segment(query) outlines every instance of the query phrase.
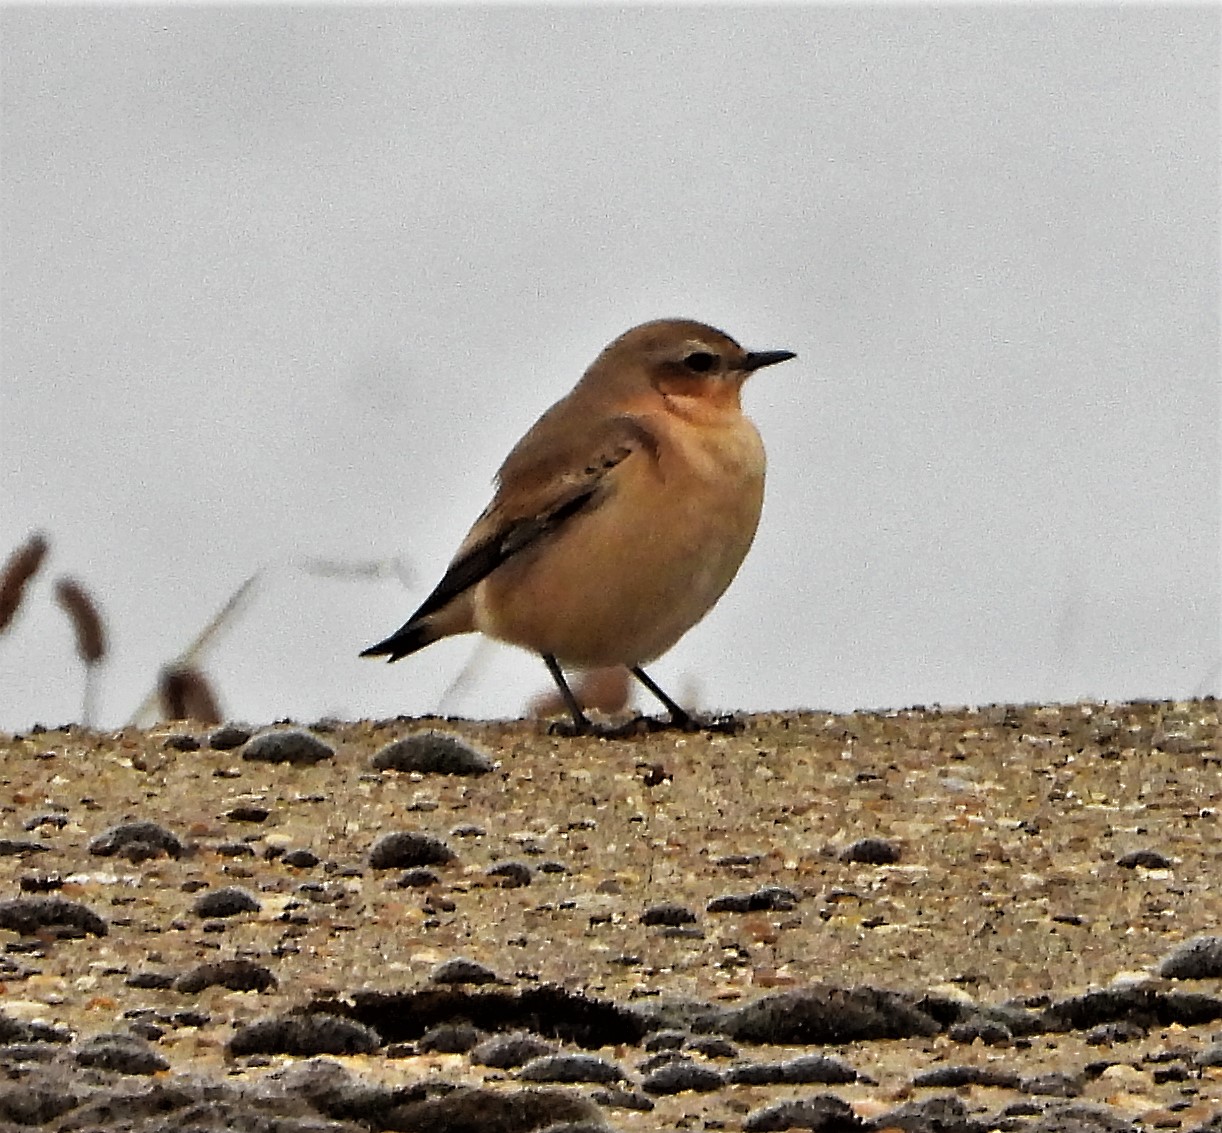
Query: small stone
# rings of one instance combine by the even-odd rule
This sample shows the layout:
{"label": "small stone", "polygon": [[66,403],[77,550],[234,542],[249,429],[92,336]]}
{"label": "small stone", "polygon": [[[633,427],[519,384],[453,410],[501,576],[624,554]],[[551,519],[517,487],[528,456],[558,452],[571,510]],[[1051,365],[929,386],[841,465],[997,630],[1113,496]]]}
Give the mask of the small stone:
{"label": "small stone", "polygon": [[114,826],[91,839],[88,845],[88,853],[99,856],[121,856],[134,863],[165,855],[178,859],[184,852],[184,846],[176,835],[164,827],[152,821],[135,821]]}
{"label": "small stone", "polygon": [[296,765],[312,765],[334,757],[336,750],[312,734],[302,730],[295,729],[263,732],[248,741],[242,752],[242,760],[272,763],[286,763]]}
{"label": "small stone", "polygon": [[1122,868],[1133,869],[1140,867],[1150,869],[1170,869],[1174,867],[1174,861],[1163,854],[1151,849],[1137,849],[1124,854],[1116,859],[1116,864]]}
{"label": "small stone", "polygon": [[469,1056],[471,1063],[501,1069],[509,1069],[521,1066],[534,1059],[554,1053],[554,1047],[537,1036],[523,1032],[494,1036],[480,1043],[471,1049]]}
{"label": "small stone", "polygon": [[170,972],[142,971],[130,974],[124,981],[127,986],[140,989],[157,990],[165,990],[174,986],[175,978]]}
{"label": "small stone", "polygon": [[799,1056],[793,1059],[779,1062],[746,1063],[731,1067],[726,1072],[726,1081],[733,1084],[767,1085],[776,1084],[845,1084],[855,1082],[858,1077],[856,1071],[839,1059],[817,1054]]}
{"label": "small stone", "polygon": [[1104,1023],[1091,1028],[1083,1035],[1083,1040],[1086,1044],[1097,1046],[1136,1041],[1142,1038],[1146,1032],[1144,1028],[1130,1021],[1124,1020],[1116,1022]]}
{"label": "small stone", "polygon": [[664,1050],[677,1050],[681,1048],[688,1037],[686,1032],[678,1030],[662,1030],[649,1035],[644,1044],[644,1049],[648,1052],[654,1052]]}
{"label": "small stone", "polygon": [[396,885],[400,888],[424,888],[439,884],[441,880],[440,875],[434,870],[423,866],[407,870],[398,878]]}
{"label": "small stone", "polygon": [[911,1078],[911,1085],[916,1088],[933,1087],[958,1088],[971,1085],[1011,1089],[1020,1089],[1022,1080],[1018,1074],[990,1067],[967,1065],[942,1065],[918,1072]]}
{"label": "small stone", "polygon": [[196,915],[202,918],[228,917],[247,912],[260,912],[261,905],[257,898],[247,889],[237,886],[229,886],[206,892],[199,897],[192,908]]}
{"label": "small stone", "polygon": [[642,914],[640,920],[643,925],[655,925],[678,926],[697,922],[697,916],[685,906],[677,903],[662,903],[648,907]]}
{"label": "small stone", "polygon": [[215,853],[222,857],[234,858],[255,856],[254,848],[247,842],[224,842],[217,844],[214,848]]}
{"label": "small stone", "polygon": [[56,929],[58,935],[82,935],[87,933],[99,936],[106,936],[109,928],[102,918],[86,906],[59,896],[46,897],[23,897],[0,902],[0,927],[24,935],[34,935],[45,929]]}
{"label": "small stone", "polygon": [[145,1040],[133,1036],[121,1034],[100,1034],[86,1040],[75,1053],[75,1060],[80,1065],[114,1071],[119,1073],[148,1075],[166,1070],[171,1066],[166,1059],[151,1049]]}
{"label": "small stone", "polygon": [[[974,1121],[962,1099],[952,1094],[943,1094],[906,1103],[879,1115],[871,1123],[870,1128],[907,1130],[922,1133],[981,1133],[993,1127],[991,1122],[986,1124]],[[1087,1133],[1086,1129],[1067,1128],[1058,1124],[1044,1131],[1048,1133]]]}
{"label": "small stone", "polygon": [[471,984],[478,985],[498,982],[499,978],[494,971],[479,963],[464,957],[455,957],[440,963],[433,968],[428,977],[430,982],[440,984]]}
{"label": "small stone", "polygon": [[183,733],[176,733],[166,737],[163,743],[164,749],[185,752],[198,751],[202,745],[200,740],[194,735]]}
{"label": "small stone", "polygon": [[662,1066],[650,1073],[642,1080],[641,1087],[648,1094],[668,1095],[686,1091],[706,1092],[719,1089],[725,1084],[722,1074],[716,1069],[683,1059]]}
{"label": "small stone", "polygon": [[1201,1068],[1222,1066],[1222,1042],[1215,1042],[1196,1053],[1193,1058],[1193,1064]]}
{"label": "small stone", "polygon": [[1192,938],[1173,948],[1158,964],[1157,975],[1170,979],[1205,979],[1222,977],[1222,936],[1210,935],[1201,935]]}
{"label": "small stone", "polygon": [[373,1029],[343,1017],[321,1013],[301,1016],[290,1016],[260,1021],[238,1028],[228,1044],[228,1052],[234,1056],[262,1054],[318,1055],[323,1054],[338,1055],[367,1054],[381,1046],[381,1038]]}
{"label": "small stone", "polygon": [[609,1088],[592,1091],[590,1095],[595,1102],[603,1107],[625,1109],[634,1111],[649,1112],[655,1108],[655,1103],[644,1094],[637,1091],[614,1086]]}
{"label": "small stone", "polygon": [[706,912],[713,913],[735,912],[739,913],[763,911],[787,911],[793,909],[801,899],[797,893],[785,887],[777,886],[766,886],[748,894],[731,894],[711,899],[706,906]]}
{"label": "small stone", "polygon": [[0,856],[22,856],[49,851],[51,847],[44,843],[31,840],[19,839],[0,839]]}
{"label": "small stone", "polygon": [[248,959],[237,958],[198,965],[174,981],[175,990],[192,995],[212,986],[222,986],[236,992],[256,991],[261,992],[277,986],[276,976],[267,968]]}
{"label": "small stone", "polygon": [[737,868],[741,869],[756,866],[763,860],[763,855],[758,853],[733,853],[714,858],[711,864],[717,867],[726,868]]}
{"label": "small stone", "polygon": [[1019,1087],[1023,1093],[1040,1096],[1069,1097],[1081,1096],[1083,1085],[1081,1077],[1075,1074],[1053,1071],[1047,1073],[1030,1077],[1022,1080]]}
{"label": "small stone", "polygon": [[974,1017],[952,1025],[948,1030],[947,1035],[953,1041],[966,1044],[979,1040],[985,1045],[1004,1046],[1013,1043],[1014,1036],[1010,1028],[997,1021],[978,1016]]}
{"label": "small stone", "polygon": [[517,1077],[525,1081],[574,1083],[581,1082],[610,1083],[622,1080],[625,1075],[616,1065],[598,1056],[587,1054],[566,1054],[562,1053],[538,1057],[525,1064],[518,1072]]}
{"label": "small stone", "polygon": [[318,856],[308,849],[300,848],[285,852],[280,859],[284,864],[294,868],[311,868],[317,865],[320,860]]}
{"label": "small stone", "polygon": [[736,1058],[739,1054],[738,1048],[728,1040],[717,1036],[702,1036],[689,1039],[684,1049],[698,1053],[708,1058]]}
{"label": "small stone", "polygon": [[448,864],[456,860],[456,856],[444,842],[430,835],[416,832],[397,832],[384,835],[375,842],[369,853],[369,865],[375,869],[404,868]]}
{"label": "small stone", "polygon": [[391,770],[401,772],[431,773],[468,776],[486,774],[494,769],[495,763],[486,753],[457,736],[438,731],[427,731],[410,735],[386,745],[372,757],[371,766],[376,770]]}
{"label": "small stone", "polygon": [[[864,1131],[867,1127],[855,1114],[847,1103],[831,1095],[821,1095],[816,1097],[775,1103],[750,1112],[743,1122],[744,1133],[768,1133],[793,1129],[815,1130],[819,1133],[851,1133],[858,1130]],[[880,1129],[889,1127],[884,1123],[876,1126]]]}
{"label": "small stone", "polygon": [[485,872],[486,876],[496,880],[504,888],[517,888],[531,884],[532,872],[525,863],[511,860],[497,863],[489,867]]}
{"label": "small stone", "polygon": [[901,856],[900,848],[896,843],[877,837],[868,837],[855,841],[843,849],[839,855],[841,862],[877,865],[888,865],[897,863]]}
{"label": "small stone", "polygon": [[480,1035],[479,1031],[469,1023],[457,1022],[441,1024],[426,1030],[417,1043],[418,1051],[425,1052],[452,1054],[463,1054],[473,1049],[479,1041]]}
{"label": "small stone", "polygon": [[222,725],[211,733],[208,740],[209,747],[215,750],[227,751],[239,747],[250,739],[252,733],[250,729],[241,725],[231,723]]}
{"label": "small stone", "polygon": [[235,806],[224,814],[227,821],[237,823],[252,823],[259,824],[265,822],[271,812],[267,808],[256,805],[251,804]]}

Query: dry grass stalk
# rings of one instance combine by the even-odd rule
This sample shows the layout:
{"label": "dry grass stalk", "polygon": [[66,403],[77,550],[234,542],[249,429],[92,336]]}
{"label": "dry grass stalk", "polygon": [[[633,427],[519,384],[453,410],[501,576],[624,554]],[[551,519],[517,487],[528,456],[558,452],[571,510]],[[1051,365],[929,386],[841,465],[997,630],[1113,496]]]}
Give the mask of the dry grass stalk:
{"label": "dry grass stalk", "polygon": [[181,654],[166,664],[156,684],[144,698],[128,723],[132,726],[147,726],[151,721],[159,705],[164,708],[164,700],[161,693],[161,683],[167,670],[194,670],[202,672],[196,664],[197,660],[224,630],[235,621],[255,592],[256,586],[265,574],[264,568],[260,568],[239,586],[214,616]]}
{"label": "dry grass stalk", "polygon": [[101,661],[105,659],[107,648],[104,624],[97,606],[79,582],[71,578],[60,578],[55,585],[56,600],[69,616],[75,630],[78,654],[86,666],[82,716],[82,722],[87,728],[93,724],[96,695],[96,670]]}
{"label": "dry grass stalk", "polygon": [[43,562],[49,547],[46,537],[40,533],[33,533],[27,541],[10,555],[0,576],[0,633],[4,632],[13,620],[20,607],[26,586]]}
{"label": "dry grass stalk", "polygon": [[78,655],[87,666],[96,665],[106,657],[106,638],[104,626],[99,610],[85,589],[73,578],[61,578],[56,585],[56,600],[69,616],[75,630]]}
{"label": "dry grass stalk", "polygon": [[192,720],[207,724],[220,724],[223,719],[218,700],[207,678],[201,670],[191,665],[173,664],[163,668],[159,674],[158,689],[162,718],[168,720]]}

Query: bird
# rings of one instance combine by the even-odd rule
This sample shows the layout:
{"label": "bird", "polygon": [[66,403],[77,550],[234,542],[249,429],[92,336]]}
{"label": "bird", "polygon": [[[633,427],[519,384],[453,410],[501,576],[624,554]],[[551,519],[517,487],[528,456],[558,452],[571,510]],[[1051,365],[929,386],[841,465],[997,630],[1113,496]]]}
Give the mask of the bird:
{"label": "bird", "polygon": [[563,667],[582,669],[623,665],[667,710],[670,727],[696,731],[701,725],[649,676],[643,666],[659,658],[707,614],[733,580],[755,537],[763,503],[766,457],[760,434],[741,409],[741,387],[756,371],[797,357],[789,350],[747,351],[723,331],[690,319],[661,319],[631,328],[605,347],[568,394],[546,411],[513,448],[496,474],[494,498],[475,522],[435,588],[399,630],[360,653],[397,661],[445,637],[474,632],[530,650],[542,658],[570,714],[574,735],[597,732],[568,686]]}

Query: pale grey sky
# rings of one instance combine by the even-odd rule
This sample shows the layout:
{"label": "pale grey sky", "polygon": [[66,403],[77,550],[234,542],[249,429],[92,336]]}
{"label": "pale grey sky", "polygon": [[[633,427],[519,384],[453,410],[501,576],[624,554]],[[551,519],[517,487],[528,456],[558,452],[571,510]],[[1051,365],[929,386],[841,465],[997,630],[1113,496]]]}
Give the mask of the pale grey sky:
{"label": "pale grey sky", "polygon": [[[1218,6],[843,6],[767,8],[5,7],[0,13],[0,477],[0,556],[38,527],[51,535],[54,556],[12,631],[0,639],[0,729],[77,717],[81,690],[69,628],[49,595],[55,574],[76,574],[102,601],[114,646],[99,692],[103,724],[125,720],[154,678],[249,573],[269,566],[260,591],[205,661],[231,716],[248,719],[431,712],[477,640],[449,641],[391,667],[357,659],[357,650],[395,628],[429,590],[487,497],[493,472],[513,442],[617,333],[642,320],[676,314],[717,324],[752,348],[793,348],[800,360],[759,374],[745,396],[770,453],[770,480],[762,530],[738,580],[708,619],[653,669],[660,682],[713,708],[850,707],[1222,693],[1219,416],[1219,10]],[[548,678],[537,659],[494,646],[452,709],[466,715],[515,715]],[[410,560],[414,585],[313,578],[291,565],[303,557]]]}

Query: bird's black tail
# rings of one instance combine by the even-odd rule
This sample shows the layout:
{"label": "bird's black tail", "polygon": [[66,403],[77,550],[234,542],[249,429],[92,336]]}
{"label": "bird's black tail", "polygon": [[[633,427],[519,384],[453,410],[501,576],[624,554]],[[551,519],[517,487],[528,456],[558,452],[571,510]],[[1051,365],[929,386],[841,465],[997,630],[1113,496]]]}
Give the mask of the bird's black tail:
{"label": "bird's black tail", "polygon": [[428,620],[413,620],[408,622],[393,634],[382,641],[365,649],[359,655],[363,657],[378,656],[386,656],[389,662],[394,662],[423,648],[439,638]]}

